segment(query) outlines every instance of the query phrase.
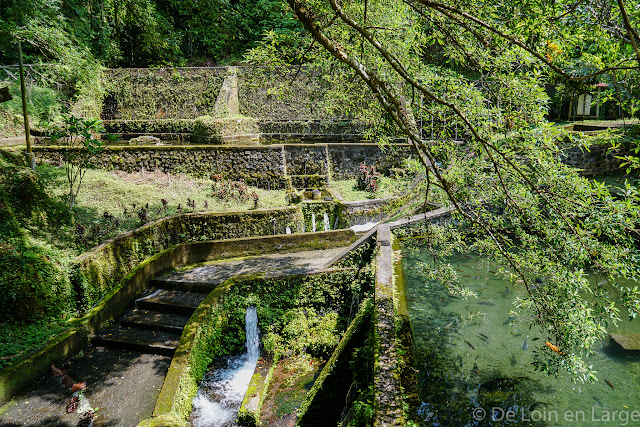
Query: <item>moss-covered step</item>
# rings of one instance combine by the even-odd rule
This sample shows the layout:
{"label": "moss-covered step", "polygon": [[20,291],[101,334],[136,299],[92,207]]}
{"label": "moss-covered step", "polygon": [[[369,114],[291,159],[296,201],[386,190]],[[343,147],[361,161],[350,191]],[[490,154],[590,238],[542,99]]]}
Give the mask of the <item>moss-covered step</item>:
{"label": "moss-covered step", "polygon": [[189,292],[161,289],[148,296],[137,300],[136,305],[139,309],[148,310],[186,315],[191,315],[205,298],[207,294],[198,292]]}
{"label": "moss-covered step", "polygon": [[167,356],[172,356],[176,350],[180,337],[179,333],[160,331],[154,331],[136,328],[118,327],[104,329],[102,332],[91,340],[94,345],[106,347],[117,348]]}
{"label": "moss-covered step", "polygon": [[124,315],[120,323],[123,326],[134,327],[142,329],[167,331],[170,332],[181,333],[188,321],[190,316],[171,313],[167,313],[136,309]]}

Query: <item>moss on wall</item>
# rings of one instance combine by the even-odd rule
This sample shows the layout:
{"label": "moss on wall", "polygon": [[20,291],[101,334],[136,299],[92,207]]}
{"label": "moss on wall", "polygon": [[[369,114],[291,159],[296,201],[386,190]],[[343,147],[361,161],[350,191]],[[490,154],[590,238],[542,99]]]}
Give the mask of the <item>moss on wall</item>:
{"label": "moss on wall", "polygon": [[129,139],[126,137],[133,134],[143,134],[147,135],[160,134],[192,134],[196,123],[196,119],[160,119],[156,120],[144,119],[138,119],[136,120],[108,120],[104,121],[105,130],[110,133],[120,135],[125,139]]}
{"label": "moss on wall", "polygon": [[223,213],[194,213],[169,217],[146,225],[132,232],[109,240],[75,260],[71,267],[71,278],[80,310],[85,311],[95,304],[142,260],[175,244],[201,240],[217,240],[227,238],[243,237],[274,234],[274,230],[283,230],[289,223],[297,223],[301,221],[300,211],[294,207],[274,210],[258,210],[247,212]]}
{"label": "moss on wall", "polygon": [[355,379],[350,364],[359,348],[363,348],[367,332],[371,327],[371,322],[373,310],[373,305],[370,299],[365,299],[361,305],[354,319],[351,323],[319,376],[314,383],[305,401],[299,410],[298,426],[316,426],[335,425],[341,421],[341,412],[347,400],[347,393],[351,391],[351,385],[356,381],[356,392],[358,387],[366,386],[367,378],[359,379],[363,384],[357,384],[358,379]]}
{"label": "moss on wall", "polygon": [[262,278],[254,276],[239,277],[228,280],[212,291],[193,314],[184,330],[154,411],[154,417],[170,414],[180,419],[186,419],[191,412],[193,397],[197,394],[198,383],[203,377],[208,367],[216,357],[236,351],[241,351],[244,344],[244,318],[247,305],[256,305],[260,330],[265,331],[274,325],[283,325],[289,310],[296,307],[323,310],[334,310],[347,320],[354,317],[365,293],[369,292],[374,280],[372,269],[347,268],[310,275],[301,275],[282,278]]}
{"label": "moss on wall", "polygon": [[256,119],[250,117],[240,116],[235,116],[220,118],[216,118],[209,116],[201,116],[196,119],[192,138],[193,142],[201,143],[224,142],[225,138],[253,134],[257,135],[259,131]]}
{"label": "moss on wall", "polygon": [[113,69],[105,71],[103,81],[104,87],[107,94],[103,111],[103,119],[177,119],[194,118],[212,113],[221,87],[227,72],[227,68],[173,68],[169,69]]}

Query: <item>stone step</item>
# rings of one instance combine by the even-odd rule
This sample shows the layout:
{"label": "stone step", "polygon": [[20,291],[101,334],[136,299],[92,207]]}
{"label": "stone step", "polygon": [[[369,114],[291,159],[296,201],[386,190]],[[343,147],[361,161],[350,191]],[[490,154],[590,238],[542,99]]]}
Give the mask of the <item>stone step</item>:
{"label": "stone step", "polygon": [[136,300],[136,307],[141,310],[145,310],[186,315],[191,315],[206,296],[206,294],[197,292],[188,292],[163,289],[159,289],[151,294]]}
{"label": "stone step", "polygon": [[173,356],[178,344],[180,337],[179,333],[160,331],[152,331],[144,329],[135,328],[131,328],[120,326],[106,329],[102,331],[95,337],[91,339],[92,345],[130,350],[153,354],[168,356]]}
{"label": "stone step", "polygon": [[122,326],[133,327],[142,329],[162,331],[172,332],[181,334],[185,326],[189,319],[190,315],[142,310],[136,309],[123,317],[120,323]]}
{"label": "stone step", "polygon": [[154,278],[149,281],[149,286],[157,288],[172,290],[193,292],[209,294],[219,283],[217,282],[195,281],[166,278]]}

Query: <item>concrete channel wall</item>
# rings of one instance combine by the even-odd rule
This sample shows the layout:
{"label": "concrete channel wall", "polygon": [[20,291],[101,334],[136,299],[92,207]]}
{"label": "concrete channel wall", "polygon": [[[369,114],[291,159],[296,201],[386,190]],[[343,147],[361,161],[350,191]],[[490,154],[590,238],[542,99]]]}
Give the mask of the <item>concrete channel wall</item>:
{"label": "concrete channel wall", "polygon": [[403,227],[410,226],[418,222],[438,222],[450,217],[450,209],[438,209],[393,222],[377,226],[376,235],[378,250],[376,261],[376,280],[374,314],[374,322],[376,342],[375,349],[374,382],[375,395],[374,399],[374,426],[401,426],[405,424],[403,408],[403,397],[404,393],[399,366],[399,339],[397,332],[401,326],[397,322],[403,322],[403,313],[399,312],[399,308],[406,305],[404,294],[400,294],[393,278],[393,271],[392,230]]}
{"label": "concrete channel wall", "polygon": [[326,232],[280,235],[199,242],[183,243],[171,247],[139,263],[94,307],[85,316],[70,321],[68,330],[50,340],[45,347],[0,371],[0,405],[4,404],[41,377],[49,373],[51,364],[58,364],[74,355],[88,344],[89,337],[112,320],[119,317],[139,293],[145,289],[150,278],[170,269],[179,266],[234,257],[256,255],[264,253],[281,253],[304,250],[325,249],[348,244],[355,240],[355,235],[350,229]]}

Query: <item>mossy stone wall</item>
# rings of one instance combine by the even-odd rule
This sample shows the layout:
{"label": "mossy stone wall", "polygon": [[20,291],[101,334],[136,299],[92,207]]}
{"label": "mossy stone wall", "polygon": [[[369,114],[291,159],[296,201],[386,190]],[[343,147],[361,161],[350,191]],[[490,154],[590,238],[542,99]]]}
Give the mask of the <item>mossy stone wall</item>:
{"label": "mossy stone wall", "polygon": [[[129,172],[158,169],[166,173],[186,173],[193,176],[209,178],[211,174],[220,174],[226,179],[236,180],[243,179],[249,184],[267,189],[276,189],[287,188],[287,177],[291,177],[296,188],[312,187],[317,188],[326,186],[329,174],[335,179],[347,179],[356,178],[361,161],[374,166],[383,173],[393,167],[400,167],[405,156],[410,154],[410,146],[405,144],[388,147],[383,151],[376,143],[348,144],[321,144],[222,146],[109,146],[89,159],[90,166],[107,170],[121,170]],[[53,146],[37,146],[33,149],[37,159],[61,164],[61,148]]]}
{"label": "mossy stone wall", "polygon": [[[217,146],[213,147],[191,146],[109,146],[89,159],[89,165],[98,169],[111,170],[121,170],[129,172],[158,169],[166,173],[185,173],[196,177],[209,178],[213,174],[220,174],[226,179],[235,180],[244,179],[247,184],[267,189],[277,189],[286,188],[285,171],[281,146],[253,146],[231,147]],[[55,147],[35,147],[34,151],[38,159],[47,160],[59,164],[62,159],[60,148]]]}
{"label": "mossy stone wall", "polygon": [[221,87],[227,72],[227,68],[165,68],[163,69],[109,69],[104,72],[103,83],[107,96],[104,100],[102,118],[107,119],[130,120],[147,119],[192,119],[212,113]]}
{"label": "mossy stone wall", "polygon": [[611,144],[604,144],[602,145],[591,145],[588,150],[581,147],[573,147],[563,150],[561,154],[561,161],[565,164],[580,169],[583,176],[594,176],[609,173],[619,172],[623,169],[620,165],[625,161],[617,157],[634,153],[629,149],[624,149],[619,152],[608,152],[611,148]]}
{"label": "mossy stone wall", "polygon": [[299,208],[290,207],[281,209],[226,213],[193,213],[175,216],[156,221],[131,232],[109,240],[78,258],[72,265],[71,280],[81,309],[85,310],[94,305],[115,286],[137,265],[143,260],[175,244],[203,240],[213,240],[274,234],[274,230],[280,235],[288,225],[295,230],[301,228],[302,217]]}
{"label": "mossy stone wall", "polygon": [[356,144],[345,143],[341,144],[327,144],[327,148],[332,178],[336,180],[350,179],[357,176],[361,162],[375,167],[377,171],[385,174],[389,173],[391,168],[397,168],[402,166],[403,160],[413,154],[411,145],[407,144],[395,144],[382,147],[375,143],[364,143]]}

